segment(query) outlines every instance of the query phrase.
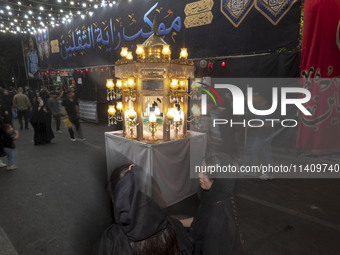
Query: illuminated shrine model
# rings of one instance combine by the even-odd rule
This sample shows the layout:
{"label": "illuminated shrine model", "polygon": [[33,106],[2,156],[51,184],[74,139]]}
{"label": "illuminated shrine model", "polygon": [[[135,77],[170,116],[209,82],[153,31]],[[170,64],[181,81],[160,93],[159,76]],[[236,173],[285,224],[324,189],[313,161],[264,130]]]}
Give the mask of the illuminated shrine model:
{"label": "illuminated shrine model", "polygon": [[142,44],[137,46],[136,52],[137,58],[133,60],[132,52],[129,52],[127,48],[121,48],[121,54],[122,58],[116,62],[115,73],[118,79],[115,86],[112,79],[107,81],[108,95],[108,99],[123,99],[115,105],[109,106],[109,123],[113,124],[115,121],[123,121],[123,134],[126,138],[149,142],[166,141],[181,139],[186,136],[187,122],[188,94],[187,96],[188,84],[188,79],[194,77],[194,67],[193,62],[187,60],[187,50],[182,47],[179,59],[171,60],[171,53],[169,45],[162,39],[154,29],[154,33]]}

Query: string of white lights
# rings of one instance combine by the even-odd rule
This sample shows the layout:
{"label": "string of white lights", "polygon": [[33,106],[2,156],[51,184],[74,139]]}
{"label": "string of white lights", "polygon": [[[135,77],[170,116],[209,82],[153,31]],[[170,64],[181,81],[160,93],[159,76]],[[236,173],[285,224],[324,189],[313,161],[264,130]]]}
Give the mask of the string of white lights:
{"label": "string of white lights", "polygon": [[54,27],[59,26],[62,24],[69,24],[75,19],[80,18],[84,19],[88,16],[93,16],[95,9],[116,6],[118,1],[113,1],[85,0],[81,1],[67,0],[41,1],[33,0],[29,1],[25,0],[18,1],[8,0],[0,0],[0,32],[6,33],[23,34],[29,33],[34,34],[45,30],[49,27]]}

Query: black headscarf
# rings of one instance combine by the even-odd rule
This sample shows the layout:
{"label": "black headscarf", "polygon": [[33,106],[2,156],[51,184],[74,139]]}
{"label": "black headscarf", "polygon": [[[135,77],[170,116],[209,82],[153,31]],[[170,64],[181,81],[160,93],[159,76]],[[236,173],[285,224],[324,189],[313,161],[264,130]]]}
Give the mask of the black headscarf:
{"label": "black headscarf", "polygon": [[140,191],[138,189],[136,184],[134,172],[130,171],[116,184],[113,200],[114,198],[114,215],[115,223],[119,225],[121,229],[130,241],[141,241],[158,234],[166,228],[166,218],[167,216],[164,211],[159,208],[150,198]]}
{"label": "black headscarf", "polygon": [[135,175],[135,171],[141,170],[134,166],[131,171],[127,172],[121,180],[119,180],[114,189],[113,198],[114,217],[115,223],[105,230],[100,242],[99,247],[94,254],[103,255],[132,255],[133,253],[130,242],[137,242],[161,234],[166,228],[168,223],[172,224],[175,231],[178,247],[182,254],[191,254],[192,250],[192,246],[188,235],[179,221],[168,216],[166,212],[162,209],[150,198],[139,190]]}

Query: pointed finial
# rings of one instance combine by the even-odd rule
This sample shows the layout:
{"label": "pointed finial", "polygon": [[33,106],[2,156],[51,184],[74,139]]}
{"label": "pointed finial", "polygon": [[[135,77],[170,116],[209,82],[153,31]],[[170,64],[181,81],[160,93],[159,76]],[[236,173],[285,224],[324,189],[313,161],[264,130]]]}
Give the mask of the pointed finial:
{"label": "pointed finial", "polygon": [[156,18],[156,15],[154,15],[153,25],[152,29],[154,34],[158,35],[158,26]]}

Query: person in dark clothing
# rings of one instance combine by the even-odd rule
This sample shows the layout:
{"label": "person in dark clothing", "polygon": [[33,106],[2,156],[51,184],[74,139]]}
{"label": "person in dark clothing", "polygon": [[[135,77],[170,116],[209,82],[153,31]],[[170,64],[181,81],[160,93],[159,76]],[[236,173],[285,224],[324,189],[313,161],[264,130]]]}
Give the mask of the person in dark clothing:
{"label": "person in dark clothing", "polygon": [[[193,241],[194,249],[193,255],[225,255],[240,254],[240,245],[235,222],[235,214],[232,197],[235,184],[235,179],[229,179],[215,178],[209,174],[202,171],[199,174],[200,184],[202,189],[201,196],[200,206],[193,218],[181,220],[182,224],[186,227],[190,227],[190,235]],[[231,159],[227,154],[221,153],[210,156],[204,159],[202,165],[207,166],[226,165],[231,163],[229,162],[224,162],[219,159],[222,157],[227,157]]]}
{"label": "person in dark clothing", "polygon": [[57,133],[61,133],[60,126],[61,122],[60,120],[61,112],[61,108],[59,102],[59,101],[63,94],[59,95],[58,92],[52,92],[50,97],[48,100],[48,106],[52,114],[56,121],[56,131]]}
{"label": "person in dark clothing", "polygon": [[63,100],[62,105],[62,111],[65,119],[65,123],[69,123],[70,124],[66,124],[70,137],[71,141],[75,142],[76,141],[72,127],[72,124],[75,125],[79,137],[78,140],[80,141],[84,141],[85,139],[83,136],[81,128],[79,121],[80,116],[78,103],[75,101],[74,96],[74,92],[70,90],[66,92],[66,98]]}
{"label": "person in dark clothing", "polygon": [[49,97],[49,92],[47,88],[47,87],[44,86],[44,88],[43,86],[39,93],[39,96],[42,98],[44,102],[47,102]]}
{"label": "person in dark clothing", "polygon": [[74,99],[77,103],[79,106],[80,100],[80,89],[77,85],[77,88],[72,86],[71,88],[70,86],[70,90],[74,93]]}
{"label": "person in dark clothing", "polygon": [[[0,157],[2,157],[6,156],[5,150],[4,149],[5,141],[4,139],[5,135],[5,131],[3,130],[4,124],[2,120],[0,120]],[[0,158],[0,168],[8,166],[5,163],[4,164]]]}
{"label": "person in dark clothing", "polygon": [[110,179],[110,189],[113,203],[114,221],[115,223],[105,230],[101,238],[99,243],[95,248],[93,254],[100,255],[131,255],[135,254],[144,255],[152,254],[163,255],[188,255],[192,253],[192,248],[190,240],[185,230],[178,221],[170,217],[146,195],[139,190],[135,172],[139,170],[134,164],[121,166],[114,171]]}
{"label": "person in dark clothing", "polygon": [[3,129],[3,133],[1,139],[3,144],[3,148],[5,152],[7,155],[8,164],[7,169],[9,171],[17,169],[17,166],[15,165],[16,159],[16,147],[14,141],[18,139],[19,135],[18,131],[13,129],[13,127],[9,124],[4,124]]}
{"label": "person in dark clothing", "polygon": [[[10,108],[12,119],[16,119],[18,116],[18,111],[17,107],[13,105],[13,101],[14,97],[17,93],[17,91],[14,87],[10,86],[9,88],[9,92],[8,95],[11,100],[11,110]],[[10,124],[12,125],[13,128],[14,126],[14,124]]]}
{"label": "person in dark clothing", "polygon": [[36,96],[34,91],[28,86],[25,86],[25,90],[24,94],[26,94],[29,99],[30,102],[32,106],[34,105],[34,101]]}
{"label": "person in dark clothing", "polygon": [[6,124],[10,124],[12,127],[12,106],[13,98],[10,94],[9,96],[9,91],[6,89],[4,89],[2,99],[2,109],[3,123]]}
{"label": "person in dark clothing", "polygon": [[18,93],[17,92],[15,88],[11,86],[9,88],[9,93],[8,94],[10,97],[13,102],[13,100],[14,96]]}
{"label": "person in dark clothing", "polygon": [[31,125],[33,126],[34,130],[34,145],[43,144],[49,144],[54,137],[54,134],[51,127],[51,114],[48,110],[48,109],[44,104],[42,98],[38,96],[36,99],[32,112],[31,120]]}

